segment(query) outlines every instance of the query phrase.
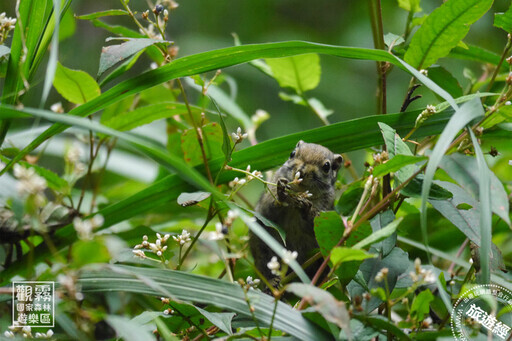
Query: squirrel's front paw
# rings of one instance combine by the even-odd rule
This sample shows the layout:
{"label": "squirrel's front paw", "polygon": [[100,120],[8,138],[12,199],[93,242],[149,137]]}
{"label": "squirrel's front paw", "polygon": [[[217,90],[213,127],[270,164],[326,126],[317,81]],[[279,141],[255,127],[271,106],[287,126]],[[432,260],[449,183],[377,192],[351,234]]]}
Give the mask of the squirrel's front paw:
{"label": "squirrel's front paw", "polygon": [[289,190],[289,184],[288,186],[289,180],[285,178],[279,178],[277,181],[277,194],[279,201],[284,202],[288,197],[289,196],[287,190]]}

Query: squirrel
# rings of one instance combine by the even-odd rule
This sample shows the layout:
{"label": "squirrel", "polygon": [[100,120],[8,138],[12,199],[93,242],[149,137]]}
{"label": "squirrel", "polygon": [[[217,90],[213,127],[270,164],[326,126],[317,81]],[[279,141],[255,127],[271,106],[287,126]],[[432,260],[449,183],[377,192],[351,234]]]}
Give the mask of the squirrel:
{"label": "squirrel", "polygon": [[[334,210],[335,186],[338,171],[343,161],[341,154],[335,154],[328,149],[318,144],[308,143],[300,140],[290,155],[289,159],[277,170],[272,180],[278,186],[270,188],[271,194],[267,192],[263,193],[256,206],[256,212],[279,226],[286,234],[286,249],[298,252],[297,262],[302,265],[309,257],[308,252],[318,247],[314,231],[314,219],[320,211]],[[263,276],[275,282],[279,281],[271,273],[267,266],[267,264],[275,254],[269,247],[250,231],[249,245],[257,268]],[[282,244],[282,239],[274,228],[268,227],[259,221],[260,225],[264,226],[274,239]],[[305,271],[312,278],[320,264],[314,264]]]}

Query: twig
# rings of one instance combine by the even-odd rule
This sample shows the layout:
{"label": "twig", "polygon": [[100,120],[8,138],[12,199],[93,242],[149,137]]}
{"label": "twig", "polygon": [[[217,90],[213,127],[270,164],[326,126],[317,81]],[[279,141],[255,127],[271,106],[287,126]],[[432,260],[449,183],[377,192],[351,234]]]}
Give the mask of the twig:
{"label": "twig", "polygon": [[499,62],[496,67],[489,83],[486,90],[488,93],[492,87],[497,76],[506,57],[506,56],[512,47],[512,35],[508,34],[507,39],[507,43],[502,54]]}

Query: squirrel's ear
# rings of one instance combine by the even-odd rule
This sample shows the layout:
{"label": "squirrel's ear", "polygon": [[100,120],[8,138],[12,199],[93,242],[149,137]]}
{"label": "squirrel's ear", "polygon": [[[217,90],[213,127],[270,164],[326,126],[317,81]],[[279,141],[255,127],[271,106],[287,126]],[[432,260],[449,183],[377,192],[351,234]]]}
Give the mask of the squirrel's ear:
{"label": "squirrel's ear", "polygon": [[332,166],[334,170],[337,170],[341,165],[343,161],[343,157],[339,154],[334,154],[334,161],[333,166]]}
{"label": "squirrel's ear", "polygon": [[304,141],[303,140],[299,140],[296,146],[296,148],[300,146],[300,145],[304,143]]}

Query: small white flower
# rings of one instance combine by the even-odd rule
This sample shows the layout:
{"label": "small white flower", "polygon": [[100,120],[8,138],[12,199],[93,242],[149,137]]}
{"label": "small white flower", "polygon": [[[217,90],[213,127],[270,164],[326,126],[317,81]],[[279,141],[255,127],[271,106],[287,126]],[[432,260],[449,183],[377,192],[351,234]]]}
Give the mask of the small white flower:
{"label": "small white flower", "polygon": [[376,282],[380,282],[387,278],[387,277],[389,270],[388,268],[383,268],[376,274],[375,279]]}
{"label": "small white flower", "polygon": [[16,163],[13,168],[15,177],[18,178],[19,181],[17,185],[18,192],[22,195],[36,195],[41,194],[47,188],[47,184],[46,180],[42,177],[36,174],[34,168],[26,168]]}
{"label": "small white flower", "polygon": [[214,241],[221,240],[225,238],[225,233],[224,235],[225,229],[221,222],[217,222],[215,225],[216,229],[216,231],[210,232],[208,236],[208,240]]}
{"label": "small white flower", "polygon": [[77,143],[72,143],[74,144],[67,149],[65,156],[65,160],[71,164],[75,164],[80,161],[81,158],[83,153],[82,150],[81,146]]}
{"label": "small white flower", "polygon": [[232,133],[232,138],[235,144],[241,143],[242,141],[248,137],[248,134],[246,133],[242,133],[242,131],[240,127],[238,127],[236,133]]}
{"label": "small white flower", "polygon": [[424,69],[422,69],[418,71],[420,72],[420,73],[425,76],[428,76],[428,70]]}
{"label": "small white flower", "polygon": [[434,274],[431,270],[428,270],[422,269],[421,275],[423,276],[423,280],[427,283],[434,283],[436,282],[436,278]]}
{"label": "small white flower", "polygon": [[258,127],[265,121],[269,119],[270,117],[270,116],[267,111],[261,109],[257,109],[259,110],[256,110],[255,114],[251,116],[251,119],[255,126]]}
{"label": "small white flower", "polygon": [[56,102],[50,106],[50,110],[56,113],[64,113],[64,109],[61,102]]}
{"label": "small white flower", "polygon": [[506,101],[505,104],[506,105],[508,106],[512,104],[512,102],[510,101]]}
{"label": "small white flower", "polygon": [[180,244],[180,246],[184,245],[186,243],[191,241],[190,235],[191,234],[186,231],[188,230],[183,230],[181,235],[175,236],[173,236],[173,238],[176,242]]}
{"label": "small white flower", "polygon": [[[512,160],[508,160],[510,161],[508,162],[511,167],[512,165]],[[0,168],[0,170],[1,170],[1,169]]]}
{"label": "small white flower", "polygon": [[80,239],[84,240],[88,240],[92,239],[92,232],[94,227],[91,220],[83,220],[78,217],[74,218],[73,223],[75,229]]}
{"label": "small white flower", "polygon": [[268,269],[271,270],[272,274],[277,275],[279,274],[279,271],[280,265],[278,261],[276,256],[273,256],[270,261],[267,264]]}
{"label": "small white flower", "polygon": [[8,338],[14,338],[15,335],[14,334],[12,331],[5,331],[4,334],[5,337]]}
{"label": "small white flower", "polygon": [[251,290],[257,288],[260,283],[260,279],[253,279],[252,276],[248,276],[246,279],[247,286],[248,284]]}
{"label": "small white flower", "polygon": [[285,252],[282,258],[282,259],[285,264],[289,264],[290,262],[291,261],[296,259],[298,255],[297,251],[293,251],[285,250]]}
{"label": "small white flower", "polygon": [[431,317],[427,317],[423,322],[423,324],[427,326],[427,327],[431,325],[432,325],[433,321]]}
{"label": "small white flower", "polygon": [[150,68],[153,69],[157,69],[158,68],[158,64],[154,62],[153,61],[150,65]]}

